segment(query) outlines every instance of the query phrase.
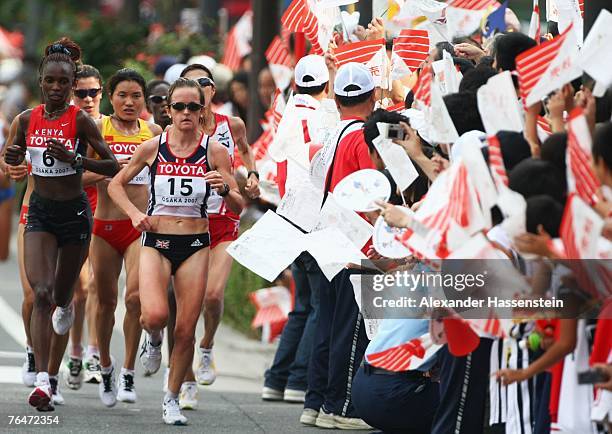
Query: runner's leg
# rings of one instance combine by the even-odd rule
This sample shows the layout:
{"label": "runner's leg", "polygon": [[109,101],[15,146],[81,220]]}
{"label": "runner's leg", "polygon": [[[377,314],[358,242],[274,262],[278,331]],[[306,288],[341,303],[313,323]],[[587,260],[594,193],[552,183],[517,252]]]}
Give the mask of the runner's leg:
{"label": "runner's leg", "polygon": [[139,272],[140,238],[131,244],[126,250],[124,255],[126,272],[126,293],[125,297],[126,313],[123,324],[123,330],[125,338],[125,357],[123,367],[133,371],[142,329],[140,323],[140,314],[141,316],[138,277]]}

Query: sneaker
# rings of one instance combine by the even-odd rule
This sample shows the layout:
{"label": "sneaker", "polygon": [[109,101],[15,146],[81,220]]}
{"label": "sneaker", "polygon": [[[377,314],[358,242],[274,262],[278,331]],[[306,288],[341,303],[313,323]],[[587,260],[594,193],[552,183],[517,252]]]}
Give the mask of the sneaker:
{"label": "sneaker", "polygon": [[102,380],[99,385],[99,396],[104,405],[108,407],[112,407],[116,404],[117,398],[117,392],[116,373],[113,359],[111,367],[111,371],[107,374],[101,373],[101,378]]}
{"label": "sneaker", "polygon": [[140,361],[145,371],[145,376],[153,375],[158,371],[161,365],[161,361],[162,357],[161,350],[162,345],[161,340],[158,346],[153,345],[150,340],[150,336],[147,332],[145,339],[141,348]]}
{"label": "sneaker", "polygon": [[327,413],[322,407],[319,412],[314,425],[320,428],[332,429],[336,427],[335,422],[335,415],[332,413]]}
{"label": "sneaker", "polygon": [[22,381],[25,386],[30,387],[34,387],[36,380],[36,373],[34,353],[28,350],[26,352],[26,358],[24,363],[22,367]]}
{"label": "sneaker", "polygon": [[304,408],[304,409],[300,417],[300,423],[310,426],[315,426],[319,411],[309,408]]}
{"label": "sneaker", "polygon": [[334,416],[335,428],[343,430],[372,430],[373,428],[360,418],[354,418],[344,417],[336,415]]}
{"label": "sneaker", "polygon": [[286,402],[293,403],[304,403],[305,401],[305,391],[292,389],[285,389],[284,392],[283,400]]}
{"label": "sneaker", "polygon": [[163,409],[163,415],[162,415],[164,423],[171,425],[187,425],[187,418],[181,414],[179,406],[179,401],[175,398],[171,398],[169,399],[164,399],[162,407]]}
{"label": "sneaker", "polygon": [[72,302],[68,307],[64,308],[57,306],[54,311],[52,316],[52,320],[53,328],[56,334],[64,336],[70,329],[74,321],[75,315]]}
{"label": "sneaker", "polygon": [[198,389],[197,382],[184,382],[181,386],[179,397],[179,405],[180,409],[187,410],[194,410],[197,408],[198,400]]}
{"label": "sneaker", "polygon": [[28,403],[39,411],[53,411],[54,409],[52,398],[52,392],[51,387],[49,383],[38,383],[37,381],[35,389],[30,393],[28,399]]}
{"label": "sneaker", "polygon": [[84,361],[84,379],[83,381],[87,383],[98,384],[102,381],[101,378],[100,362],[99,357],[96,353],[92,355]]}
{"label": "sneaker", "polygon": [[117,386],[118,390],[116,399],[119,401],[129,403],[135,403],[137,398],[137,397],[134,385],[134,377],[133,373],[125,372],[122,371],[120,374],[118,384]]}
{"label": "sneaker", "polygon": [[163,392],[166,393],[168,392],[168,384],[170,369],[169,367],[166,367],[164,371],[163,385],[162,388]]}
{"label": "sneaker", "polygon": [[200,385],[209,385],[213,384],[216,378],[216,370],[212,354],[212,352],[204,352],[200,350],[200,358],[198,368],[196,373],[196,377]]}
{"label": "sneaker", "polygon": [[267,401],[282,401],[284,397],[283,391],[264,386],[262,390],[262,394],[261,396],[262,400]]}
{"label": "sneaker", "polygon": [[83,369],[82,360],[78,358],[70,357],[68,364],[67,363],[68,370],[65,378],[67,385],[70,389],[77,390],[81,388],[83,376]]}
{"label": "sneaker", "polygon": [[50,388],[51,386],[52,400],[54,405],[62,405],[66,402],[65,401],[60,391],[59,386],[58,378],[56,377],[50,377],[49,380]]}

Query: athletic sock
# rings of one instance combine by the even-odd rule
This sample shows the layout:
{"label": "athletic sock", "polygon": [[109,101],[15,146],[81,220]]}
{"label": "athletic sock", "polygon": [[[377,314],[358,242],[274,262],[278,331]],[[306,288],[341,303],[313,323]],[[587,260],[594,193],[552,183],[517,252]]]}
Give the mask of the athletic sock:
{"label": "athletic sock", "polygon": [[208,349],[201,347],[200,346],[200,350],[202,354],[206,354],[210,355],[212,352],[212,348]]}
{"label": "athletic sock", "polygon": [[99,357],[99,351],[98,347],[90,345],[88,345],[87,348],[86,356],[88,359],[92,358],[93,355],[95,355]]}
{"label": "athletic sock", "polygon": [[165,394],[164,398],[164,402],[166,402],[173,399],[178,399],[178,393],[173,393],[169,391]]}
{"label": "athletic sock", "polygon": [[161,331],[155,331],[150,333],[150,341],[152,345],[156,347],[160,345],[162,342],[163,337],[162,336]]}
{"label": "athletic sock", "polygon": [[133,369],[129,369],[122,367],[121,370],[121,375],[125,375],[128,374],[134,376],[135,372]]}
{"label": "athletic sock", "polygon": [[111,373],[113,368],[112,363],[111,365],[107,367],[102,367],[101,365],[101,373],[105,375],[109,374]]}
{"label": "athletic sock", "polygon": [[39,384],[49,384],[49,376],[47,372],[38,372],[36,376],[36,383]]}
{"label": "athletic sock", "polygon": [[26,348],[27,353],[33,353],[33,348],[31,346],[27,345]]}

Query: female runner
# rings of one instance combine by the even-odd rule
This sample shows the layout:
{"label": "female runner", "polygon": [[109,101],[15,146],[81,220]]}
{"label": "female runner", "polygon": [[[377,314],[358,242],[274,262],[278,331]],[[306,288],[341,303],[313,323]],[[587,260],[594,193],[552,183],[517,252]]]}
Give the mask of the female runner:
{"label": "female runner", "polygon": [[[199,384],[210,385],[216,380],[216,373],[212,350],[215,335],[223,314],[224,290],[231,271],[233,259],[225,250],[238,236],[240,216],[227,207],[226,202],[217,194],[212,192],[207,204],[209,216],[211,244],[210,250],[209,281],[203,307],[204,317],[204,335],[199,345],[197,377]],[[245,189],[247,196],[253,199],[259,197],[258,173],[255,167],[255,159],[246,137],[246,129],[244,123],[240,118],[223,115],[213,112],[211,102],[216,90],[212,75],[209,69],[199,64],[188,65],[182,72],[180,76],[197,81],[203,89],[207,103],[201,119],[201,127],[204,133],[224,146],[233,164],[235,154],[238,154],[248,171],[247,182]],[[181,408],[194,408],[197,404],[197,388],[192,370],[189,370],[181,394]]]}
{"label": "female runner", "polygon": [[[93,235],[91,247],[91,261],[93,266],[94,280],[99,302],[96,320],[96,330],[98,338],[102,381],[99,386],[99,398],[108,407],[114,406],[117,400],[134,403],[137,399],[134,384],[134,365],[141,334],[138,271],[140,248],[140,232],[132,226],[130,219],[110,198],[107,191],[109,178],[97,177],[98,205],[94,216]],[[108,81],[108,93],[113,109],[113,114],[102,119],[98,125],[103,136],[122,167],[126,166],[133,153],[143,142],[161,133],[161,127],[138,118],[145,107],[145,80],[139,73],[131,69],[120,69]],[[124,262],[126,270],[126,292],[125,297],[126,313],[123,325],[125,340],[125,357],[118,384],[116,380],[116,371],[110,352],[110,342],[113,332],[114,316],[118,295],[118,280]],[[144,170],[130,179],[126,189],[129,199],[140,211],[145,212],[148,200],[148,171]]]}
{"label": "female runner", "polygon": [[[147,141],[137,149],[127,167],[110,182],[109,193],[118,206],[129,216],[135,228],[143,231],[140,267],[142,326],[148,332],[141,360],[148,371],[154,372],[160,368],[162,333],[168,318],[167,284],[173,275],[177,309],[173,351],[171,357],[168,390],[163,401],[163,419],[166,424],[182,425],[188,421],[179,411],[178,394],[185,374],[193,358],[195,329],[205,293],[208,270],[209,239],[206,203],[211,187],[221,194],[232,211],[239,213],[243,206],[243,200],[231,172],[230,158],[224,147],[201,132],[199,124],[205,103],[203,92],[196,81],[180,78],[170,87],[168,100],[172,126],[160,136]],[[130,179],[146,167],[150,168],[150,201],[146,215],[129,198],[125,187]]]}
{"label": "female runner", "polygon": [[[90,261],[87,259],[82,267],[80,277],[76,284],[73,302],[75,311],[75,321],[70,333],[71,348],[70,350],[66,382],[71,389],[79,389],[84,376],[84,381],[91,383],[100,383],[101,379],[99,360],[99,354],[95,329],[95,317],[97,309],[97,300]],[[73,92],[74,103],[95,120],[101,119],[100,106],[102,95],[102,78],[98,70],[90,65],[82,65],[77,72],[77,78]],[[87,171],[83,176],[83,183],[93,214],[95,214],[97,199],[97,190],[91,179],[98,176]],[[88,343],[84,364],[82,360],[83,355],[82,338],[84,319],[87,319]]]}
{"label": "female runner", "polygon": [[[34,182],[34,189],[31,195],[24,237],[24,246],[26,275],[35,295],[30,329],[37,373],[35,388],[27,401],[41,411],[53,409],[50,403],[52,396],[47,369],[50,356],[51,322],[56,333],[63,336],[68,332],[74,319],[74,311],[71,304],[74,286],[88,250],[91,231],[91,211],[85,194],[82,189],[82,169],[111,176],[118,172],[119,166],[91,118],[77,107],[69,105],[69,100],[76,77],[76,62],[80,57],[80,47],[67,37],[47,47],[39,68],[41,89],[44,103],[17,116],[12,123],[5,156],[6,163],[15,166],[24,161],[26,149],[30,152]],[[98,161],[84,156],[88,144],[101,156]],[[51,307],[56,306],[51,317]]]}

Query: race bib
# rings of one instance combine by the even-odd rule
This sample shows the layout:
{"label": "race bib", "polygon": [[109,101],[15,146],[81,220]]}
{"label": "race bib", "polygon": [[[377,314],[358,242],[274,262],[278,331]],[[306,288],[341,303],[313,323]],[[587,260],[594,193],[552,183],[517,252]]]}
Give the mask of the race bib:
{"label": "race bib", "polygon": [[[133,154],[136,150],[140,144],[138,143],[109,143],[109,147],[115,156],[117,160],[122,160],[131,158]],[[129,182],[129,184],[138,185],[149,184],[149,168],[145,167],[135,176]]]}
{"label": "race bib", "polygon": [[[52,138],[64,144],[65,148],[70,152],[74,152],[75,146],[74,139],[67,139],[60,137],[53,137],[52,135],[40,134],[33,134],[28,137],[29,141],[27,145],[31,160],[32,166],[32,174],[37,176],[46,177],[55,177],[72,175],[77,173],[75,169],[71,167],[70,163],[60,161],[48,154],[46,140]],[[41,130],[43,132],[48,130]]]}
{"label": "race bib", "polygon": [[165,162],[159,162],[156,172],[154,189],[156,202],[159,205],[180,207],[198,205],[203,205],[207,190],[207,183],[204,178],[206,171],[204,166],[200,164]]}

